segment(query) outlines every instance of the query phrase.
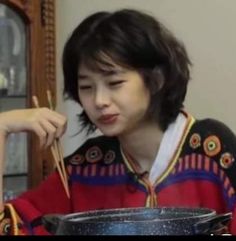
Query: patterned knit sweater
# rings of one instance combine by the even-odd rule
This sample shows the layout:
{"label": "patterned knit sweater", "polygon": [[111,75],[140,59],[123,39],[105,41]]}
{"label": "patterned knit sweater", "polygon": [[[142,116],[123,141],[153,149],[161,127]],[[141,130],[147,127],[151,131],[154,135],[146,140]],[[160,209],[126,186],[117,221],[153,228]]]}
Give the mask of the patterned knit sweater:
{"label": "patterned knit sweater", "polygon": [[235,212],[236,196],[235,192],[236,188],[236,137],[232,131],[222,123],[212,119],[196,120],[189,115],[182,138],[164,173],[151,185],[146,176],[136,172],[135,164],[121,153],[119,141],[115,138],[101,136],[89,139],[71,155],[65,158],[65,162],[68,173],[71,199],[67,198],[57,172],[52,173],[40,186],[33,190],[28,191],[5,205],[5,212],[0,223],[0,233],[14,235],[18,234],[35,235],[49,234],[44,228],[41,221],[43,215],[51,213],[59,213],[64,214],[99,209],[105,209],[129,207],[204,207],[214,209],[218,213],[233,212],[233,217],[230,227],[231,233],[236,234],[236,219]]}

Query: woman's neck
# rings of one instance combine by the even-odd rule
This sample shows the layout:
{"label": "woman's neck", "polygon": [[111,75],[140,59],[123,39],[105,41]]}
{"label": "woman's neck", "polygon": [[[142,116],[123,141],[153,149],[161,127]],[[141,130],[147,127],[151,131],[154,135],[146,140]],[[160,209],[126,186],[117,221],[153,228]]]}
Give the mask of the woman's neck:
{"label": "woman's neck", "polygon": [[120,141],[123,152],[129,155],[139,168],[141,172],[145,171],[149,172],[151,168],[157,154],[162,139],[163,133],[163,132],[156,123],[149,123],[145,125],[144,125],[140,128],[127,134],[120,136],[119,137],[119,141]]}

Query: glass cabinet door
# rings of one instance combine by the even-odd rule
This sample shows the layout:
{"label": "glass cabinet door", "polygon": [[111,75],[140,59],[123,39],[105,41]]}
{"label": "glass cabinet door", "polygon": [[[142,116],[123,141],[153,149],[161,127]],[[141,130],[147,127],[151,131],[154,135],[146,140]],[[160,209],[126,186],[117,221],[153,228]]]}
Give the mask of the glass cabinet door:
{"label": "glass cabinet door", "polygon": [[[26,36],[26,26],[18,13],[6,5],[0,3],[0,112],[15,109],[26,108],[26,104],[27,98],[26,94],[27,80],[27,56],[26,51],[27,47]],[[25,133],[14,133],[9,135],[7,146],[4,171],[3,188],[5,200],[27,189],[27,165],[28,161],[27,152],[27,138]]]}
{"label": "glass cabinet door", "polygon": [[[56,106],[56,99],[55,36],[55,0],[0,0],[0,112],[14,109],[29,108],[33,108],[32,95],[38,96],[40,106],[48,106],[47,95],[47,89],[51,91],[53,102]],[[32,133],[18,133],[9,135],[7,146],[4,171],[3,188],[5,192],[5,200],[26,190],[36,187],[53,171],[54,167],[52,155],[50,149],[42,151],[39,146],[39,141],[36,135]]]}

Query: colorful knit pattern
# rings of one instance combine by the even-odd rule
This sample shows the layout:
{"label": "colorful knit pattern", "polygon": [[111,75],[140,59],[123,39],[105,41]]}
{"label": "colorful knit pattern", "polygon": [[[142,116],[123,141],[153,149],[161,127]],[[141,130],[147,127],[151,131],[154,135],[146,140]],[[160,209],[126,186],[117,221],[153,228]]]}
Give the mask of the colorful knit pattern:
{"label": "colorful knit pattern", "polygon": [[119,141],[115,138],[100,136],[88,140],[72,154],[64,159],[68,170],[71,199],[66,196],[57,171],[53,173],[35,189],[25,193],[5,206],[5,211],[0,222],[1,234],[15,235],[19,234],[42,235],[49,234],[43,227],[41,218],[47,214],[57,213],[64,214],[83,211],[103,209],[147,206],[152,207],[184,207],[202,207],[214,209],[218,213],[233,212],[233,221],[231,227],[231,232],[236,235],[236,165],[235,161],[236,155],[236,136],[223,123],[210,119],[193,122],[186,128],[169,166],[152,187],[147,178],[129,167],[121,153]]}

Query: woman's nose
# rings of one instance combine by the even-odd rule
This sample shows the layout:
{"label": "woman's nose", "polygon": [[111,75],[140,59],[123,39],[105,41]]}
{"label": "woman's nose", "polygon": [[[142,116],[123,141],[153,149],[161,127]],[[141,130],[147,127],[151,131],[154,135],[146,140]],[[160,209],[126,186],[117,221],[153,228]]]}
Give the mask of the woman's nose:
{"label": "woman's nose", "polygon": [[110,97],[108,93],[106,92],[108,91],[101,90],[97,90],[96,93],[95,99],[95,103],[96,107],[100,109],[101,108],[103,108],[109,106],[110,102]]}

